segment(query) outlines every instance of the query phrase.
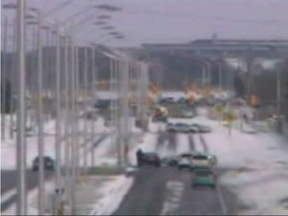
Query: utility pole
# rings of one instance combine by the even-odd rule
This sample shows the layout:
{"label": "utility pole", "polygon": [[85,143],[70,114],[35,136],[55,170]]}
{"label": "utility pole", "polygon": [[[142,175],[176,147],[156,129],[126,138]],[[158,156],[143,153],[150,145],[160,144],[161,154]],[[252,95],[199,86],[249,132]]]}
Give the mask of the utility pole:
{"label": "utility pole", "polygon": [[87,167],[88,159],[87,157],[88,151],[87,145],[88,147],[88,139],[87,141],[88,135],[88,123],[86,114],[88,113],[88,47],[84,47],[84,82],[82,86],[83,86],[84,98],[84,135],[83,133],[84,141],[84,170],[85,176],[87,173]]}
{"label": "utility pole", "polygon": [[69,63],[69,37],[67,33],[65,38],[64,59],[64,69],[65,87],[64,91],[65,95],[65,120],[64,129],[65,145],[64,149],[65,153],[64,157],[65,157],[64,161],[65,165],[65,190],[66,198],[68,201],[69,194],[70,196],[69,186],[70,162],[70,157],[71,141],[70,143],[71,138],[70,129],[71,125],[70,116],[70,108],[69,104],[70,100],[70,95],[69,74],[69,70],[70,72]]}
{"label": "utility pole", "polygon": [[26,182],[26,151],[25,128],[26,128],[25,121],[25,102],[26,84],[25,80],[26,76],[25,65],[25,23],[24,25],[25,17],[26,1],[22,0],[17,2],[17,40],[18,62],[18,90],[17,123],[17,156],[16,154],[17,162],[18,183],[17,192],[17,215],[27,215],[27,205]]}
{"label": "utility pole", "polygon": [[124,60],[123,76],[123,84],[122,82],[123,88],[123,92],[124,96],[123,101],[123,115],[124,119],[123,123],[124,131],[123,137],[124,145],[124,155],[125,163],[127,163],[127,158],[126,151],[129,147],[129,60],[127,59]]}
{"label": "utility pole", "polygon": [[281,83],[282,85],[281,81],[282,77],[281,68],[278,68],[277,73],[277,113],[278,127],[277,129],[279,133],[280,133],[284,132],[282,130],[282,121],[281,116],[282,94],[282,88]]}
{"label": "utility pole", "polygon": [[[92,88],[91,99],[92,97],[91,104],[93,108],[95,101],[95,97],[96,87],[95,89],[96,82],[95,65],[95,51],[93,45],[91,47],[91,53],[92,71]],[[92,124],[91,131],[92,145],[91,162],[91,166],[94,167],[95,167],[95,152],[94,139],[95,129],[94,112],[93,114]]]}
{"label": "utility pole", "polygon": [[[16,75],[17,65],[17,58],[16,61],[13,62],[11,72],[11,81],[10,79],[11,85],[10,105],[10,139],[12,139],[14,138],[13,129],[13,116],[15,108],[14,96],[16,88],[17,85],[14,83],[17,83],[15,73]],[[16,53],[17,51],[17,25],[16,18],[13,23],[13,27],[12,46],[12,51]]]}
{"label": "utility pole", "polygon": [[218,62],[219,70],[219,87],[222,91],[223,87],[223,81],[222,70],[222,66],[221,62]]}
{"label": "utility pole", "polygon": [[58,22],[57,21],[56,28],[56,78],[56,123],[55,144],[56,164],[56,176],[55,187],[58,192],[56,195],[57,197],[56,204],[57,202],[57,208],[59,207],[60,201],[61,193],[60,195],[61,183],[61,133],[62,129],[61,124],[61,104],[60,100],[61,94],[61,89],[60,62],[60,38],[58,26]]}
{"label": "utility pole", "polygon": [[78,135],[77,133],[76,135],[75,125],[77,120],[76,109],[75,110],[76,102],[76,98],[75,89],[76,91],[75,84],[75,51],[73,34],[73,30],[72,29],[71,36],[71,98],[72,96],[71,105],[72,112],[71,115],[71,128],[72,126],[71,133],[72,139],[71,146],[72,150],[71,155],[71,202],[71,214],[75,216],[76,208],[76,190],[75,192],[76,186],[76,144],[75,139]]}
{"label": "utility pole", "polygon": [[202,85],[205,86],[206,80],[206,71],[205,66],[202,66]]}
{"label": "utility pole", "polygon": [[[79,119],[77,116],[75,124],[75,133],[78,135],[75,137],[76,147],[76,170],[77,179],[80,174],[80,153],[79,132],[80,134],[79,125]],[[80,75],[79,68],[79,48],[77,44],[75,47],[75,88],[78,92],[79,88],[79,73]],[[79,111],[79,107],[77,103],[75,107],[75,109],[78,116]],[[76,99],[77,101],[77,97],[76,95]]]}
{"label": "utility pole", "polygon": [[42,54],[42,41],[41,34],[42,20],[42,16],[39,11],[38,14],[38,27],[37,31],[38,51],[38,144],[39,166],[39,190],[38,207],[39,215],[43,215],[44,214],[45,204],[45,197],[44,172],[44,137],[43,125],[44,121],[43,116],[43,70],[42,61],[43,63]]}
{"label": "utility pole", "polygon": [[[114,62],[113,62],[114,60],[111,56],[109,60],[110,72],[110,89],[111,97],[110,95],[111,105],[110,114],[112,129],[113,127],[115,122],[114,116],[115,118],[114,111],[115,105],[114,100],[115,102],[114,98],[115,100],[114,96],[115,92],[114,87]],[[115,137],[115,133],[113,134],[111,138],[112,138],[112,145],[115,145],[116,143]]]}
{"label": "utility pole", "polygon": [[121,124],[122,120],[122,108],[123,100],[122,96],[123,96],[122,92],[122,88],[120,87],[120,83],[122,83],[122,64],[120,60],[116,59],[116,75],[117,83],[116,87],[117,91],[118,94],[117,94],[119,102],[117,104],[117,121],[116,126],[117,124],[117,130],[116,135],[117,133],[117,152],[118,158],[117,156],[118,165],[122,165],[122,136],[121,138],[122,130]]}
{"label": "utility pole", "polygon": [[4,68],[3,66],[4,71],[3,69],[2,73],[2,84],[1,95],[3,104],[2,105],[3,109],[1,115],[2,113],[1,120],[1,128],[2,140],[5,140],[6,136],[6,120],[7,102],[7,84],[8,80],[7,78],[8,70],[8,66],[7,61],[8,63],[7,47],[7,43],[8,25],[8,20],[6,16],[4,19],[4,24],[3,29],[4,27],[3,46],[4,60],[5,60],[3,64]]}

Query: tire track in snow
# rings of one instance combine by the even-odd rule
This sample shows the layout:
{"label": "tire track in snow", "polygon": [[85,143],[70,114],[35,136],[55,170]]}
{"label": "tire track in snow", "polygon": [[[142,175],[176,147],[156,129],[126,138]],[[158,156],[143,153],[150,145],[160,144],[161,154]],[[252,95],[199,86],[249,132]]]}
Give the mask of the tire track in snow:
{"label": "tire track in snow", "polygon": [[194,137],[191,133],[188,138],[189,138],[190,150],[191,151],[195,151],[195,142]]}

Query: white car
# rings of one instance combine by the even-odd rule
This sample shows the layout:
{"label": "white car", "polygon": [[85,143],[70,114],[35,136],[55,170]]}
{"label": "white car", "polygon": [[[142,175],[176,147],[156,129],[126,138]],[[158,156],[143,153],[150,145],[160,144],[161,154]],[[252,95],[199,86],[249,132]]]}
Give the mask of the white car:
{"label": "white car", "polygon": [[190,171],[192,164],[192,154],[186,153],[188,154],[183,154],[179,157],[178,162],[178,166],[179,170],[185,169],[189,169]]}
{"label": "white car", "polygon": [[194,113],[190,111],[185,111],[187,112],[183,112],[182,115],[184,118],[191,118],[195,117]]}
{"label": "white car", "polygon": [[171,133],[194,133],[198,132],[198,129],[196,127],[192,126],[188,125],[190,124],[178,123],[174,124],[170,123],[167,126],[167,131]]}

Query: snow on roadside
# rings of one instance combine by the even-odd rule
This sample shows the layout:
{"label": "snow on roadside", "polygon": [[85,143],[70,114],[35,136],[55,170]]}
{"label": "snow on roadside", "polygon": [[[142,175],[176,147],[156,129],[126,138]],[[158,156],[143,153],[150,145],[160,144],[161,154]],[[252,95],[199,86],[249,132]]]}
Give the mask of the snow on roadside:
{"label": "snow on roadside", "polygon": [[139,133],[137,137],[134,141],[133,147],[129,152],[128,158],[130,164],[136,166],[137,164],[136,152],[140,149],[144,152],[155,152],[158,139],[158,135],[157,133],[159,129],[159,127],[157,124],[151,123],[149,126],[149,132],[140,134]]}
{"label": "snow on roadside", "polygon": [[233,192],[238,195],[242,203],[247,206],[248,210],[243,210],[238,214],[269,214],[288,215],[287,203],[283,203],[283,200],[287,200],[288,196],[287,190],[288,186],[288,177],[287,173],[288,165],[288,141],[283,137],[273,134],[251,134],[243,133],[238,130],[232,130],[231,137],[228,134],[228,129],[224,127],[217,122],[206,119],[201,119],[202,123],[212,127],[213,132],[204,136],[211,153],[215,154],[218,158],[219,163],[218,166],[222,169],[230,170],[220,177],[220,182],[224,185],[228,185]]}
{"label": "snow on roadside", "polygon": [[102,194],[102,198],[97,202],[93,210],[90,215],[111,215],[117,210],[121,203],[121,202],[133,184],[134,181],[133,178],[128,178],[124,176],[117,176],[119,177],[114,177],[114,181],[109,182],[108,180],[107,183],[101,187],[100,192]]}

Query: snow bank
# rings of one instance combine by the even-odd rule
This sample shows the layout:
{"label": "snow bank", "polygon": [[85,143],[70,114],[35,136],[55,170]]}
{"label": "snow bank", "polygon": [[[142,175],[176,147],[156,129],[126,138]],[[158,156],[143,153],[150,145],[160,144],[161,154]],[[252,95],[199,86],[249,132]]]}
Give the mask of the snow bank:
{"label": "snow bank", "polygon": [[242,203],[249,207],[247,211],[239,212],[239,214],[277,214],[288,215],[287,203],[282,200],[287,200],[288,196],[287,190],[288,186],[288,176],[287,172],[288,168],[288,140],[275,134],[251,134],[243,133],[238,130],[233,129],[230,137],[227,129],[217,122],[202,118],[201,122],[212,127],[213,133],[205,134],[205,139],[211,153],[215,154],[218,158],[219,163],[218,165],[221,169],[230,170],[223,176],[220,179],[221,184],[228,185],[233,192],[238,195]]}
{"label": "snow bank", "polygon": [[118,177],[114,177],[114,178],[110,183],[109,181],[104,185],[101,187],[100,192],[102,194],[102,198],[98,201],[90,215],[110,215],[117,210],[121,203],[125,195],[126,195],[133,184],[134,181],[133,178],[128,178],[124,176],[120,176]]}

